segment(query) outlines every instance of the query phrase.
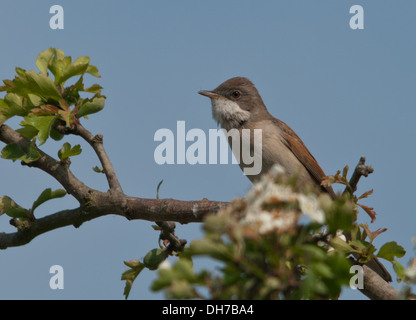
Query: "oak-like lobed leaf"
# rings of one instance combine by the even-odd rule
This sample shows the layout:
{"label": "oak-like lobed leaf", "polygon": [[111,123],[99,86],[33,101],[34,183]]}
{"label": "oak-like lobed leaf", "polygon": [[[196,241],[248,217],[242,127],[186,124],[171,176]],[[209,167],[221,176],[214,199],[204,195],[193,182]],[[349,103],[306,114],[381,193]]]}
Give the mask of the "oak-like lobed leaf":
{"label": "oak-like lobed leaf", "polygon": [[29,126],[30,126],[38,130],[37,136],[41,145],[45,143],[50,135],[51,130],[54,122],[56,118],[57,117],[53,115],[47,116],[30,115],[30,116],[25,117],[23,121],[20,123],[22,127]]}
{"label": "oak-like lobed leaf", "polygon": [[34,202],[32,206],[32,214],[36,208],[47,201],[54,199],[63,197],[66,195],[66,191],[62,189],[58,189],[53,191],[52,190],[51,188],[48,188],[44,190]]}
{"label": "oak-like lobed leaf", "polygon": [[4,213],[13,218],[27,219],[30,215],[30,211],[24,208],[17,204],[14,200],[7,196],[2,196],[4,197],[0,197],[0,215]]}
{"label": "oak-like lobed leaf", "polygon": [[106,97],[99,94],[97,94],[91,99],[85,99],[82,104],[81,104],[77,114],[78,118],[101,111],[104,107]]}
{"label": "oak-like lobed leaf", "polygon": [[20,147],[17,143],[12,143],[7,145],[2,149],[1,154],[1,158],[8,159],[13,161],[20,160],[26,163],[29,163],[35,161],[39,159],[40,155],[36,147],[35,147],[32,143],[27,151],[27,152]]}
{"label": "oak-like lobed leaf", "polygon": [[63,161],[69,157],[79,155],[82,151],[81,146],[78,144],[73,147],[71,147],[71,144],[67,142],[66,142],[58,152],[58,156],[61,161]]}
{"label": "oak-like lobed leaf", "polygon": [[380,258],[383,258],[390,261],[393,261],[395,257],[399,258],[403,257],[406,252],[402,246],[398,245],[396,241],[390,241],[392,242],[385,243],[379,250],[376,256]]}

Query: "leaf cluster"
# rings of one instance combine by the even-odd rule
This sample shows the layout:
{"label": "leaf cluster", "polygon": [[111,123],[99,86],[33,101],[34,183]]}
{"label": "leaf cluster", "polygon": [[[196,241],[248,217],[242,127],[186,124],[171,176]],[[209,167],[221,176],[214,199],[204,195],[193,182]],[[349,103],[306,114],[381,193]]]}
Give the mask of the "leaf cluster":
{"label": "leaf cluster", "polygon": [[[29,148],[18,143],[9,143],[1,151],[1,157],[13,161],[20,160],[24,164],[29,164],[37,160],[42,156],[38,146],[43,144],[50,138],[57,141],[62,139],[68,131],[78,124],[81,117],[86,117],[103,109],[105,101],[105,96],[101,94],[102,87],[97,84],[84,88],[84,76],[88,74],[95,77],[100,78],[97,67],[90,64],[90,58],[86,56],[80,57],[73,61],[70,56],[65,56],[61,49],[50,48],[37,55],[36,65],[39,71],[27,70],[17,67],[14,79],[5,79],[0,87],[0,91],[5,93],[4,97],[0,99],[0,125],[14,117],[21,117],[20,126],[16,131],[30,142]],[[13,218],[10,222],[20,230],[26,227],[35,220],[34,211],[40,204],[51,199],[62,197],[67,193],[61,189],[53,191],[49,188],[43,191],[31,208],[23,208],[8,196],[0,197],[0,215],[5,214]],[[66,141],[57,153],[61,164],[70,164],[70,157],[78,155],[82,152],[80,144],[73,146]]]}
{"label": "leaf cluster", "polygon": [[[4,85],[0,86],[0,90],[6,93],[4,98],[0,99],[0,125],[12,117],[21,117],[20,128],[15,130],[32,142],[30,150],[24,150],[16,143],[10,144],[3,148],[1,155],[4,159],[19,160],[29,163],[37,160],[40,156],[36,142],[42,145],[50,138],[61,141],[65,133],[57,129],[58,124],[70,129],[76,125],[81,117],[86,117],[103,109],[106,97],[101,94],[102,87],[97,84],[84,88],[84,75],[89,74],[95,77],[100,77],[97,67],[90,64],[90,58],[85,56],[79,57],[74,62],[70,56],[65,56],[61,49],[49,48],[38,55],[36,62],[39,73],[32,70],[25,70],[16,66],[16,77],[12,80],[3,80]],[[80,153],[79,146],[68,153],[61,150],[59,156],[61,160]],[[72,78],[76,78],[71,85],[65,85]],[[81,97],[82,93],[91,94],[91,97]],[[68,152],[66,144],[62,147]]]}

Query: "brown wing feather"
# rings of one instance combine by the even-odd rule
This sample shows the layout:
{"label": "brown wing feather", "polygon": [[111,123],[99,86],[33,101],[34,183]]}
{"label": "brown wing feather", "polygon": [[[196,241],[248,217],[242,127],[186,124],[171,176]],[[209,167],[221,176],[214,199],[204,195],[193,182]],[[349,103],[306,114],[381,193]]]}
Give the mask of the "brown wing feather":
{"label": "brown wing feather", "polygon": [[[322,179],[326,176],[324,172],[316,160],[304,144],[303,142],[291,128],[286,124],[282,121],[275,118],[272,120],[276,122],[282,130],[285,143],[287,146],[305,167],[317,184],[321,186]],[[322,190],[327,192],[332,198],[335,198],[335,193],[331,187],[321,187]]]}

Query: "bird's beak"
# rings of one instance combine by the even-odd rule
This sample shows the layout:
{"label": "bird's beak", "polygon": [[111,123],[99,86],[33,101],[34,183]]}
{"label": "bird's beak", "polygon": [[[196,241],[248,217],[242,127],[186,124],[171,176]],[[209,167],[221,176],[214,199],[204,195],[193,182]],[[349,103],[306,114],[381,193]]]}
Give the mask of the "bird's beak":
{"label": "bird's beak", "polygon": [[202,95],[211,98],[209,99],[219,98],[222,96],[214,92],[210,91],[201,90],[201,91],[197,92]]}

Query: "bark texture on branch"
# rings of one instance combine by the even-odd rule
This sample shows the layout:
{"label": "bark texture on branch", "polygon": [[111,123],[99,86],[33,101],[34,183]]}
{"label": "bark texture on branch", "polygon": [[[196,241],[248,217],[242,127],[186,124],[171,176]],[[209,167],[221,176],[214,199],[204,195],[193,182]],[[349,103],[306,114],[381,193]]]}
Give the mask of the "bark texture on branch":
{"label": "bark texture on branch", "polygon": [[97,191],[91,192],[91,200],[87,206],[69,210],[65,210],[34,220],[27,229],[11,233],[0,233],[0,249],[25,245],[38,236],[49,231],[67,226],[79,227],[84,222],[103,216],[111,214],[119,215],[125,217],[130,220],[167,221],[175,221],[181,223],[202,222],[204,216],[208,214],[216,212],[228,203],[204,200],[198,201],[182,201],[171,199],[148,199],[129,197],[121,194],[103,193]]}
{"label": "bark texture on branch", "polygon": [[364,288],[359,290],[371,300],[395,300],[399,298],[399,291],[391,286],[388,282],[384,281],[377,273],[365,265],[363,265],[364,279]]}

